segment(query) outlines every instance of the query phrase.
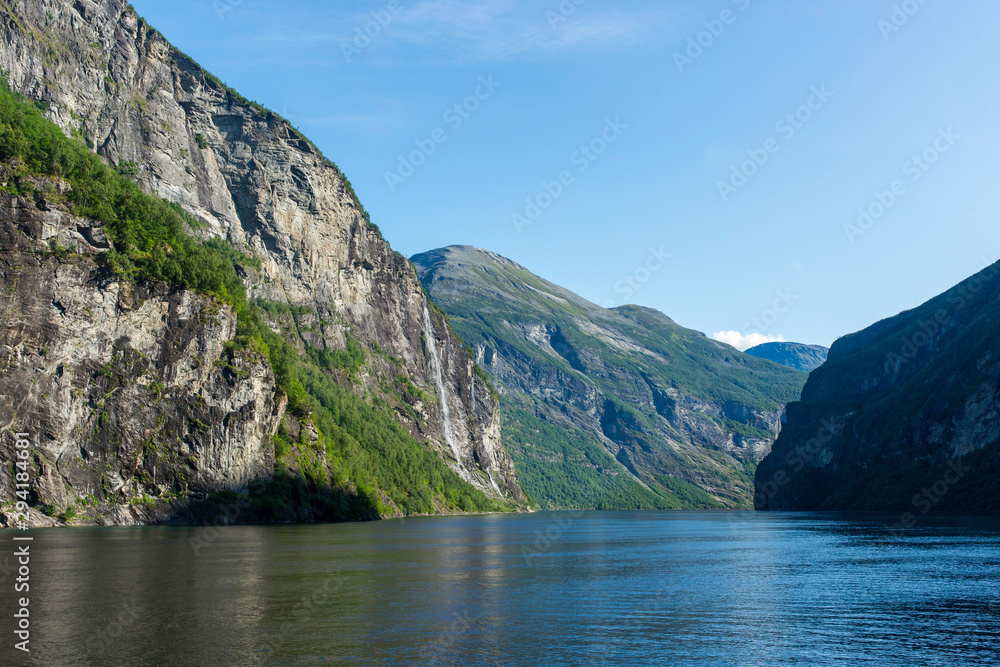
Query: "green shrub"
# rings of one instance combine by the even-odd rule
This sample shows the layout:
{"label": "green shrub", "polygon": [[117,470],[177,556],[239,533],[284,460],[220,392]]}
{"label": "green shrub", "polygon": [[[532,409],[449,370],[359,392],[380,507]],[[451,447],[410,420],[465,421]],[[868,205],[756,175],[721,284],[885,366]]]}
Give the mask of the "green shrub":
{"label": "green shrub", "polygon": [[331,370],[335,369],[344,370],[352,376],[359,370],[366,360],[365,350],[353,339],[349,332],[345,332],[346,345],[344,350],[321,349],[309,347],[307,351],[313,363],[323,369]]}

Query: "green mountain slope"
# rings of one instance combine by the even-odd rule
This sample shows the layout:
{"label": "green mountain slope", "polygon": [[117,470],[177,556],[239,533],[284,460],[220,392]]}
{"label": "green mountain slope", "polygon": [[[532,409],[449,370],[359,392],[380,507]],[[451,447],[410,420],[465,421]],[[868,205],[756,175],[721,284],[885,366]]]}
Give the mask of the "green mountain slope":
{"label": "green mountain slope", "polygon": [[427,290],[448,315],[455,329],[475,350],[477,359],[499,388],[504,420],[504,436],[526,491],[543,507],[614,508],[663,507],[740,507],[750,505],[753,470],[776,437],[784,404],[798,397],[806,375],[747,355],[678,325],[660,312],[635,306],[606,310],[493,253],[469,247],[448,247],[412,257]]}
{"label": "green mountain slope", "polygon": [[933,509],[971,510],[1000,509],[1000,265],[993,265],[947,292],[915,308],[834,342],[826,363],[810,375],[800,401],[788,406],[788,422],[773,450],[757,470],[755,504],[762,509],[900,510],[916,517]]}

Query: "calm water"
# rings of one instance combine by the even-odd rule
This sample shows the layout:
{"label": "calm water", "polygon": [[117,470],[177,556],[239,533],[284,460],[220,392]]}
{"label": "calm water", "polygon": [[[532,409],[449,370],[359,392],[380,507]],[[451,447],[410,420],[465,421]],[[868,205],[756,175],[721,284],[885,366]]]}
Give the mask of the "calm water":
{"label": "calm water", "polygon": [[[686,513],[542,513],[533,515],[414,519],[363,524],[283,527],[87,529],[36,531],[31,563],[32,665],[326,665],[842,665],[847,664],[1000,665],[1000,522],[989,519],[927,519],[903,535],[886,539],[885,517],[821,515]],[[3,624],[0,664],[26,664],[11,651],[11,627]],[[2,619],[9,624],[12,580],[3,573]],[[11,549],[12,532],[1,532],[0,564]]]}

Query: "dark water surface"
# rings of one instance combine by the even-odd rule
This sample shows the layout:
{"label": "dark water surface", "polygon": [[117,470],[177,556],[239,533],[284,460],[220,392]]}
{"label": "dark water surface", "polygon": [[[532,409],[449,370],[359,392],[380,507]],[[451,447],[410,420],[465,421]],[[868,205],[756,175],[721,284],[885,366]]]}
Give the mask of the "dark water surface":
{"label": "dark water surface", "polygon": [[[31,583],[32,654],[27,662],[12,649],[13,578],[3,572],[1,664],[76,665],[495,665],[1000,665],[1000,521],[980,518],[926,519],[900,536],[887,535],[884,525],[898,518],[866,515],[597,512],[412,519],[362,524],[277,527],[68,529],[32,532]],[[0,563],[13,550],[12,531],[0,532]]]}

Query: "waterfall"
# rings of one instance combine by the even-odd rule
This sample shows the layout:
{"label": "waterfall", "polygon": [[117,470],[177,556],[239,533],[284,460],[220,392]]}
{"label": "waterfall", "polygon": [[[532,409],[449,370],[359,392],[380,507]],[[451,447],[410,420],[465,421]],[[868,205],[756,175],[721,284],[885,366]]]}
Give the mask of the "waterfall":
{"label": "waterfall", "polygon": [[455,457],[459,475],[465,480],[469,482],[469,476],[463,464],[459,447],[454,436],[449,406],[445,389],[441,359],[438,352],[433,323],[427,303],[425,298],[423,310],[424,318],[426,345],[431,358],[431,365],[435,383],[441,400],[440,411],[443,434],[446,442],[450,447]]}
{"label": "waterfall", "polygon": [[474,372],[471,381],[471,404],[472,412],[475,413],[476,409],[475,386],[475,376]]}
{"label": "waterfall", "polygon": [[491,469],[487,468],[487,472],[489,476],[490,481],[499,498],[504,498],[504,496],[496,482],[492,474]]}

